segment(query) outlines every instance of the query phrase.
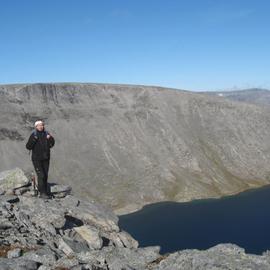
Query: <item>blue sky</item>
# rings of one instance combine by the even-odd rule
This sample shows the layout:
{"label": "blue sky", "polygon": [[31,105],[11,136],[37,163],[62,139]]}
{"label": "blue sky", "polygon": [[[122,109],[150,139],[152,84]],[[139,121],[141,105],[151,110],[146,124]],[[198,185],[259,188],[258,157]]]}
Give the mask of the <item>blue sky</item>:
{"label": "blue sky", "polygon": [[192,0],[188,1],[176,0],[106,0],[45,0],[11,0],[0,2],[0,84],[10,83],[59,82],[89,82],[158,85],[198,91],[203,90],[220,90],[256,87],[270,88],[270,1],[264,0]]}

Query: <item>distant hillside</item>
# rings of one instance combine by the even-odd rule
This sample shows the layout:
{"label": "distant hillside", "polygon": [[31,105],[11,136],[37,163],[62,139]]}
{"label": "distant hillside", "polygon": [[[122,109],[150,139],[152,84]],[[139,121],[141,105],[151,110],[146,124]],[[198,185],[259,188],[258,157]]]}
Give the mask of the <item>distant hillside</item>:
{"label": "distant hillside", "polygon": [[239,90],[229,91],[224,91],[204,92],[200,92],[203,93],[212,95],[216,95],[221,97],[225,97],[231,100],[240,101],[254,104],[270,106],[270,90],[257,88],[252,88],[250,89]]}
{"label": "distant hillside", "polygon": [[0,162],[0,171],[16,167],[20,167],[26,170],[33,170],[25,144],[33,127],[33,122],[39,118],[44,118],[47,128],[55,137],[56,143],[52,151],[49,181],[70,184],[78,197],[92,197],[99,201],[110,205],[118,213],[129,212],[148,203],[167,200],[185,201],[197,198],[215,197],[238,192],[253,187],[264,185],[270,183],[270,170],[269,166],[270,154],[270,119],[269,108],[246,103],[233,101],[213,95],[200,94],[187,91],[154,87],[101,84],[80,84],[64,83],[60,84],[44,84],[0,85]]}

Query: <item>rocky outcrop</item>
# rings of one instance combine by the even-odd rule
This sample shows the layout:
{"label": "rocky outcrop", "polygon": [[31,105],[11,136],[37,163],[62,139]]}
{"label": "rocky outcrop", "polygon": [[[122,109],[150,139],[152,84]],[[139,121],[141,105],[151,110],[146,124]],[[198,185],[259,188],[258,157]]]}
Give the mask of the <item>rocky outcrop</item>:
{"label": "rocky outcrop", "polygon": [[[0,269],[11,270],[33,269],[44,270],[61,270],[65,269],[82,270],[162,270],[186,269],[184,270],[211,269],[270,269],[270,256],[268,252],[261,256],[246,254],[243,249],[231,244],[221,244],[204,251],[194,250],[185,250],[170,254],[160,255],[160,246],[154,246],[141,248],[133,237],[118,227],[118,218],[109,207],[99,204],[80,200],[67,192],[64,196],[44,200],[38,197],[34,197],[31,192],[26,192],[21,195],[12,195],[8,194],[0,195]],[[21,175],[21,170],[13,170],[13,175]],[[68,188],[53,188],[62,192]],[[9,175],[11,171],[0,174]],[[17,177],[13,180],[17,183]]]}
{"label": "rocky outcrop", "polygon": [[239,192],[250,188],[269,184],[270,180],[269,160],[270,156],[270,117],[269,108],[208,95],[187,91],[157,87],[128,85],[58,83],[60,84],[40,84],[0,85],[0,150],[1,156],[0,171],[13,168],[13,164],[27,171],[31,171],[33,167],[25,145],[32,129],[34,121],[40,118],[44,119],[48,130],[55,136],[56,144],[52,150],[49,181],[70,185],[74,193],[84,199],[91,200],[110,205],[117,214],[133,211],[149,203],[167,200],[181,202],[201,198],[218,197]]}
{"label": "rocky outcrop", "polygon": [[256,269],[265,270],[270,269],[270,257],[268,252],[261,255],[246,254],[244,250],[236,245],[230,244],[219,244],[207,250],[185,250],[176,252],[162,258],[148,266],[148,269],[159,270],[176,270],[180,269],[191,270],[204,270],[209,269],[222,270],[226,269],[237,270]]}
{"label": "rocky outcrop", "polygon": [[[23,269],[57,269],[57,267],[65,267],[82,266],[75,269],[94,269],[94,265],[98,266],[103,263],[104,268],[96,268],[99,269],[107,269],[106,256],[113,257],[116,252],[113,248],[118,248],[119,253],[126,249],[131,253],[138,248],[138,242],[134,239],[126,232],[122,232],[117,225],[118,221],[118,217],[108,208],[102,205],[79,200],[70,194],[70,189],[65,187],[56,187],[56,184],[53,189],[54,193],[59,192],[63,195],[64,191],[66,191],[65,195],[60,198],[56,196],[49,200],[45,200],[38,197],[34,197],[30,190],[22,195],[12,195],[5,192],[9,191],[11,185],[8,185],[6,190],[4,190],[4,194],[0,196],[0,242],[3,259],[0,259],[0,269],[17,269],[18,265]],[[18,189],[24,186],[25,182],[23,179],[27,178],[20,169],[16,169],[0,173],[1,175],[8,176],[12,175],[14,182],[12,186]],[[156,256],[159,256],[157,248],[154,248]],[[88,263],[90,268],[85,268]],[[112,263],[114,263],[114,259],[111,257]],[[22,180],[18,181],[21,175]],[[9,177],[9,184],[12,182]],[[151,248],[147,249],[151,253]],[[42,268],[37,268],[41,266],[45,266]]]}

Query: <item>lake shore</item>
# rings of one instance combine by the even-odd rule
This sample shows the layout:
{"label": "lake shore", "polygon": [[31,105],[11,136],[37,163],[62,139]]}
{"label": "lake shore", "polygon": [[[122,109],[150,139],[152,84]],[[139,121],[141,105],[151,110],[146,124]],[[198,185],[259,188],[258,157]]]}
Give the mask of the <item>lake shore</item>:
{"label": "lake shore", "polygon": [[202,197],[187,199],[179,200],[175,201],[175,200],[170,201],[168,200],[152,202],[147,203],[143,205],[135,204],[130,204],[124,207],[116,209],[113,209],[113,212],[118,216],[126,215],[137,212],[137,211],[141,210],[146,206],[151,205],[156,203],[169,202],[188,203],[193,201],[202,200],[215,199],[219,199],[228,197],[238,195],[241,193],[250,192],[257,189],[264,188],[270,185],[269,183],[265,183],[264,185],[259,185],[261,186],[255,185],[249,185],[249,187],[248,188],[240,189],[234,192],[229,193],[222,195],[212,196]]}

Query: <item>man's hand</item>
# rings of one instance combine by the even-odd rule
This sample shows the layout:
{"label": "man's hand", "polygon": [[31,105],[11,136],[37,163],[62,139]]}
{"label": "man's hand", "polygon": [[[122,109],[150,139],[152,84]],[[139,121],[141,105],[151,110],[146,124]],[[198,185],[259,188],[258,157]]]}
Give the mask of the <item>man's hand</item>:
{"label": "man's hand", "polygon": [[47,134],[47,138],[49,141],[49,147],[52,148],[54,146],[55,142],[54,137],[49,133]]}

